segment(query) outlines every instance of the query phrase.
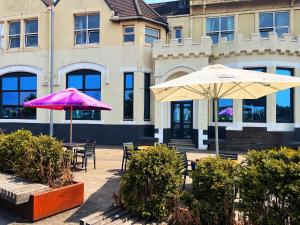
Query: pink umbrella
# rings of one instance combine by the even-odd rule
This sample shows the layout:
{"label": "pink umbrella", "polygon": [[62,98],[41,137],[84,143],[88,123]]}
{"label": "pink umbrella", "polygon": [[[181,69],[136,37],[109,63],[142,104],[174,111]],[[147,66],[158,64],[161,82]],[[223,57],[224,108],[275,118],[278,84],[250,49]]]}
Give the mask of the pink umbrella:
{"label": "pink umbrella", "polygon": [[72,116],[73,110],[112,110],[112,107],[87,95],[73,88],[69,88],[69,89],[61,91],[57,93],[51,94],[44,97],[32,100],[25,103],[23,107],[34,108],[39,108],[55,110],[70,110],[70,142],[72,142]]}

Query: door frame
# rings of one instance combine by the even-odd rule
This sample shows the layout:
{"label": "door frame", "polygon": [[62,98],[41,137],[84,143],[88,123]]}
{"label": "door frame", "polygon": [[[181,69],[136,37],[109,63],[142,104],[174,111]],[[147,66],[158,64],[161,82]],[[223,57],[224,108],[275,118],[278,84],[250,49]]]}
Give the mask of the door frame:
{"label": "door frame", "polygon": [[[171,121],[171,138],[174,139],[174,124],[173,120],[174,114],[173,115],[174,105],[176,104],[180,104],[180,121],[181,137],[177,139],[186,139],[188,140],[193,139],[193,119],[194,115],[193,110],[193,100],[188,100],[186,101],[175,101],[171,102]],[[190,127],[191,137],[189,138],[185,138],[183,134],[183,130],[184,120],[182,119],[183,117],[183,105],[189,103],[191,104],[191,129]]]}

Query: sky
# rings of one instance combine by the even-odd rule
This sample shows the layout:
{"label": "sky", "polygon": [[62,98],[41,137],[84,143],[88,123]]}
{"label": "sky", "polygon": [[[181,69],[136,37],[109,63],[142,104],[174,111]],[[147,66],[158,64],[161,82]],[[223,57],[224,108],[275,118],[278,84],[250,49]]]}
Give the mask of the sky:
{"label": "sky", "polygon": [[175,1],[173,0],[144,0],[145,2],[150,3],[164,2],[169,1]]}

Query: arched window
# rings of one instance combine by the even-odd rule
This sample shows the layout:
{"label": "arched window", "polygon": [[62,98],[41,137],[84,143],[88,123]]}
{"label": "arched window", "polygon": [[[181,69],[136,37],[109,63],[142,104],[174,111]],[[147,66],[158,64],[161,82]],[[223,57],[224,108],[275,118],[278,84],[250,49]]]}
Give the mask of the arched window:
{"label": "arched window", "polygon": [[0,82],[1,80],[1,119],[36,119],[36,109],[26,108],[22,107],[24,103],[37,97],[37,78],[35,74],[28,73],[24,72],[20,72],[14,73],[7,74],[1,77]]}
{"label": "arched window", "polygon": [[[97,71],[91,70],[76,70],[78,71],[74,71],[67,74],[67,88],[75,88],[92,97],[98,100],[101,100],[101,73]],[[100,111],[96,110],[77,110],[73,112],[73,119],[76,120],[100,120],[101,116]],[[70,112],[67,111],[66,116],[67,119],[70,119]]]}

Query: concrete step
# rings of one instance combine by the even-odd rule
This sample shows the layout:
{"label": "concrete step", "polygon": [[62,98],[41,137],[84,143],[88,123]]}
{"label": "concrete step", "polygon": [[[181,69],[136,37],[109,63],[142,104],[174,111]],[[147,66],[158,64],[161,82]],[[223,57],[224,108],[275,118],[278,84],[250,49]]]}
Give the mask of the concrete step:
{"label": "concrete step", "polygon": [[177,143],[193,143],[193,140],[189,139],[170,139],[170,141],[168,142],[172,143],[176,142]]}

